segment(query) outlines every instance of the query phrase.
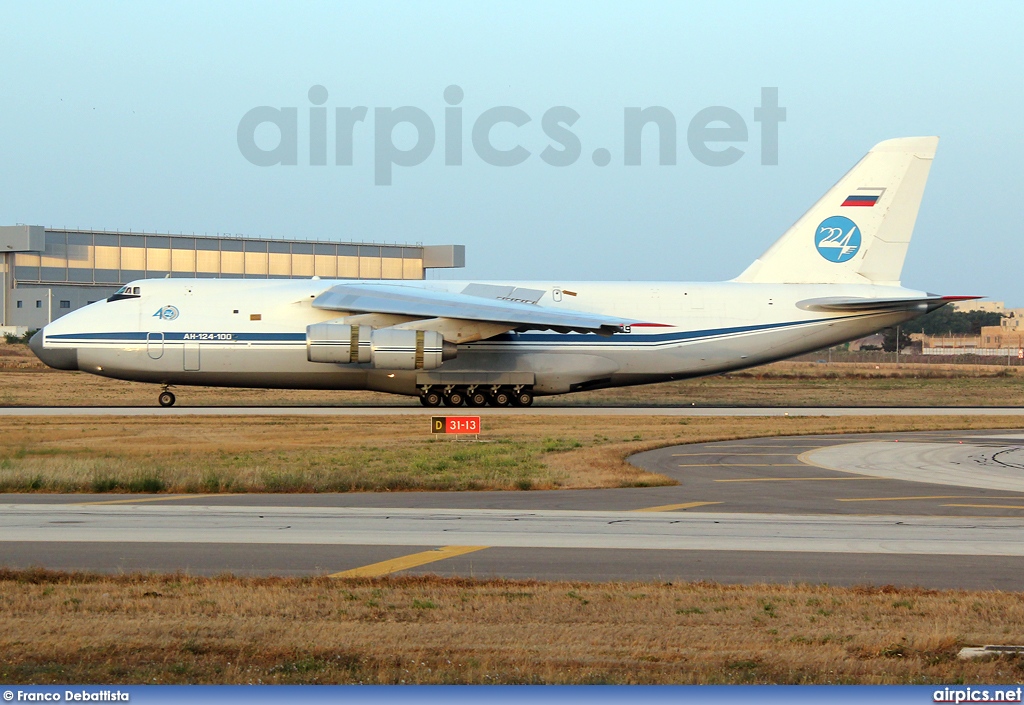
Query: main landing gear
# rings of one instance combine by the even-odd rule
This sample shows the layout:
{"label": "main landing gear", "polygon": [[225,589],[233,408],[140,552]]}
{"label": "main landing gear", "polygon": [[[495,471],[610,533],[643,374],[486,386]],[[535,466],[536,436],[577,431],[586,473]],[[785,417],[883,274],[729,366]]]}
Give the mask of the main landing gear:
{"label": "main landing gear", "polygon": [[454,386],[427,385],[421,388],[420,400],[422,405],[428,407],[437,407],[443,404],[449,407],[458,407],[464,404],[471,407],[496,406],[512,406],[527,407],[532,405],[534,398],[533,390],[523,386],[486,386],[482,385]]}
{"label": "main landing gear", "polygon": [[166,386],[163,391],[159,394],[158,399],[160,406],[165,407],[172,407],[175,403],[176,397]]}
{"label": "main landing gear", "polygon": [[437,407],[441,405],[443,398],[441,394],[436,391],[428,390],[421,393],[420,400],[422,405],[428,407]]}

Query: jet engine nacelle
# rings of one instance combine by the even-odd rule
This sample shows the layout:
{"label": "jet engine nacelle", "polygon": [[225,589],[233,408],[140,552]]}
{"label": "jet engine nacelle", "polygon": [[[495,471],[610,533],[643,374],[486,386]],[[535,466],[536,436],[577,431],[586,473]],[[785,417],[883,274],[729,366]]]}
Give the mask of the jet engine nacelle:
{"label": "jet engine nacelle", "polygon": [[331,323],[327,322],[307,326],[307,357],[309,361],[339,364],[370,363],[374,368],[404,370],[424,369],[428,370],[438,368],[444,361],[456,357],[457,345],[444,341],[442,334],[436,331],[412,330],[390,328],[374,329],[368,326]]}
{"label": "jet engine nacelle", "polygon": [[368,363],[372,360],[371,339],[373,329],[367,326],[351,325],[326,322],[307,326],[307,359],[312,362],[333,363]]}

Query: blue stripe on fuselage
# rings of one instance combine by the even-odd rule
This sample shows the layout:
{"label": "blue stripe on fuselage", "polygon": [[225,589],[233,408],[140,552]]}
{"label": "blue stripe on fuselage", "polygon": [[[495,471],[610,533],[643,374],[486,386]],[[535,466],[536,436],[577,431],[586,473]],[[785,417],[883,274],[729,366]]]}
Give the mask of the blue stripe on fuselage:
{"label": "blue stripe on fuselage", "polygon": [[573,333],[566,334],[541,332],[533,333],[507,333],[480,341],[485,343],[496,342],[516,342],[520,341],[533,342],[585,341],[590,343],[661,342],[669,342],[721,336],[812,324],[856,317],[850,316],[843,319],[833,318],[766,324],[688,331],[677,331],[659,334],[617,334],[607,337],[589,333],[585,334]]}
{"label": "blue stripe on fuselage", "polygon": [[[203,332],[166,332],[162,333],[164,342],[185,342],[188,335],[187,342],[214,342],[219,343],[242,342],[287,342],[300,341],[305,342],[306,337],[305,333],[211,333]],[[150,335],[160,335],[159,331],[151,333],[139,332],[89,333],[71,334],[47,335],[45,339],[63,342],[92,341],[127,342],[146,342]],[[191,336],[198,335],[222,335],[231,337],[219,339],[215,337],[199,339]]]}
{"label": "blue stripe on fuselage", "polygon": [[[585,342],[589,344],[610,345],[659,342],[674,342],[807,325],[862,317],[862,315],[809,320],[719,328],[691,331],[677,331],[655,334],[617,334],[605,337],[590,333],[551,333],[543,332],[507,333],[479,342],[484,343],[508,343],[525,342],[534,343]],[[306,342],[306,333],[221,333],[193,332],[163,332],[163,342],[231,343],[236,342]],[[91,342],[136,343],[146,342],[151,334],[146,332],[112,332],[47,335],[45,339],[57,342]],[[199,339],[193,337],[198,333],[215,337]],[[229,335],[231,339],[217,339],[219,335]]]}

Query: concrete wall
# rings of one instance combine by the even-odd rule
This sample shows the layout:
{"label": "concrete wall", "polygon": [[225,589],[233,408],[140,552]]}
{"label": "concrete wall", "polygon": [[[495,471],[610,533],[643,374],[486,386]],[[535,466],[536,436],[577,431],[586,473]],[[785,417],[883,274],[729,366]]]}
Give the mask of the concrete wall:
{"label": "concrete wall", "polygon": [[30,329],[38,329],[59,317],[95,301],[106,298],[113,294],[119,287],[84,287],[67,286],[63,287],[18,287],[8,291],[9,300],[7,326],[24,326]]}

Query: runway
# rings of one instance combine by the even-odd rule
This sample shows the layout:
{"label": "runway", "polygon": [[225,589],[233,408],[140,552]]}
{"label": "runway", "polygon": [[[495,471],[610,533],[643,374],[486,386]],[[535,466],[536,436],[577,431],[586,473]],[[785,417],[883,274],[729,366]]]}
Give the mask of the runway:
{"label": "runway", "polygon": [[199,543],[391,546],[395,545],[431,547],[441,545],[529,548],[650,549],[731,551],[745,549],[772,552],[817,552],[1024,556],[1024,517],[978,519],[969,517],[844,516],[711,512],[681,513],[544,510],[525,511],[484,509],[458,510],[389,508],[232,507],[128,505],[88,506],[66,505],[6,505],[0,512],[0,530],[7,541],[63,541],[81,543]]}
{"label": "runway", "polygon": [[0,495],[0,565],[109,571],[185,570],[196,573],[371,575],[432,573],[463,576],[584,580],[714,580],[724,582],[825,582],[835,584],[886,584],[1024,590],[1024,466],[1019,467],[1024,437],[1020,431],[944,432],[748,439],[665,448],[634,456],[633,463],[678,480],[678,486],[574,491],[284,495],[136,496],[86,495]]}
{"label": "runway", "polygon": [[702,407],[694,406],[672,407],[614,407],[558,406],[458,408],[449,407],[395,406],[371,407],[344,406],[326,407],[245,406],[223,407],[139,407],[135,406],[113,407],[66,406],[54,407],[9,407],[0,407],[0,417],[19,416],[336,416],[418,416],[451,415],[540,416],[623,416],[709,417],[900,416],[1024,416],[1024,407]]}

